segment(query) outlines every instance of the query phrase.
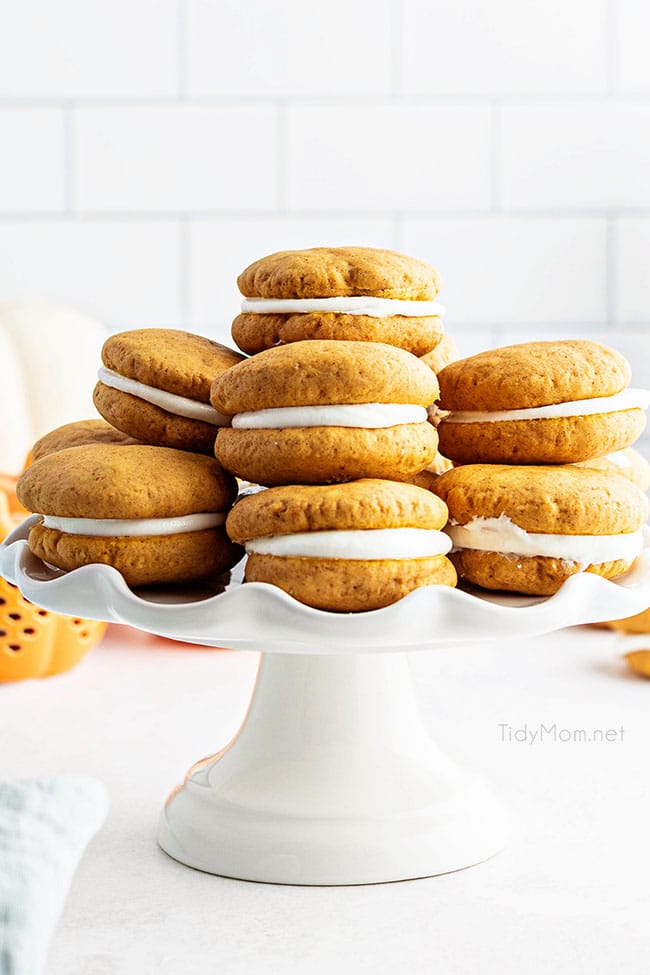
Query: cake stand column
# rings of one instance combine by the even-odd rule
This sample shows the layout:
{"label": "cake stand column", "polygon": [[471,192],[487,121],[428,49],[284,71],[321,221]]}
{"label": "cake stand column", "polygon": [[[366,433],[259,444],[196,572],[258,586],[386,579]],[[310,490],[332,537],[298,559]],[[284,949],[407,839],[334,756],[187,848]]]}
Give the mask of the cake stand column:
{"label": "cake stand column", "polygon": [[507,833],[506,813],[486,787],[449,760],[428,737],[418,710],[407,656],[398,653],[340,654],[263,654],[249,711],[238,734],[223,751],[196,764],[168,800],[161,820],[159,843],[169,855],[190,866],[215,874],[257,881],[308,885],[372,883],[428,876],[465,867],[490,857],[504,845]]}

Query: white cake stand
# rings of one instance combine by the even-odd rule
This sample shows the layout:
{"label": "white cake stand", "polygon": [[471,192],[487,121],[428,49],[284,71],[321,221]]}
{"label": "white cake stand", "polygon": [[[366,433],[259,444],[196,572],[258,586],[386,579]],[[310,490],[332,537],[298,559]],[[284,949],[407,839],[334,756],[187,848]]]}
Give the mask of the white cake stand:
{"label": "white cake stand", "polygon": [[627,575],[611,583],[592,574],[574,575],[552,598],[477,595],[440,586],[419,589],[386,609],[357,614],[338,614],[309,609],[272,585],[231,581],[221,592],[130,590],[116,569],[95,564],[65,574],[32,556],[25,541],[34,518],[29,518],[10,535],[0,550],[0,572],[34,603],[55,612],[131,625],[155,634],[204,645],[264,651],[252,700],[241,730],[224,750],[197,763],[167,800],[160,823],[159,844],[173,859],[207,872],[254,881],[312,885],[373,883],[430,876],[466,867],[489,858],[505,845],[508,829],[504,808],[480,779],[451,763],[428,737],[418,712],[406,652],[459,645],[516,641],[567,626],[635,614],[650,605],[650,545]]}

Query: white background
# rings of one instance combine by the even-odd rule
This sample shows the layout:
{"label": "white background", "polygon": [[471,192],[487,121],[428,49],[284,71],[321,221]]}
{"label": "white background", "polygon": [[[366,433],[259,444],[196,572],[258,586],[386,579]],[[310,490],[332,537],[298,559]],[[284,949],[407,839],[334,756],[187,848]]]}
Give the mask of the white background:
{"label": "white background", "polygon": [[610,342],[633,359],[636,384],[650,386],[650,273],[650,4],[636,0],[327,0],[0,0],[0,298],[41,295],[70,301],[117,328],[153,325],[185,326],[226,340],[238,303],[234,277],[248,262],[274,249],[355,242],[397,248],[431,261],[442,270],[449,325],[463,353],[532,337],[597,337]]}

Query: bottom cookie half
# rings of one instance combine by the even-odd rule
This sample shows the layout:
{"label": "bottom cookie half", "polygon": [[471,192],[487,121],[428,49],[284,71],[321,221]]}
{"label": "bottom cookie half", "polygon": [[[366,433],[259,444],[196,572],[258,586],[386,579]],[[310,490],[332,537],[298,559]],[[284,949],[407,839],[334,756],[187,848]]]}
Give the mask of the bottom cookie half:
{"label": "bottom cookie half", "polygon": [[413,590],[428,585],[456,586],[456,571],[446,556],[418,559],[365,561],[357,560],[286,557],[254,554],[249,556],[246,568],[246,581],[272,583],[287,592],[299,601],[318,609],[345,612],[353,612],[377,609],[395,602]]}
{"label": "bottom cookie half", "polygon": [[28,543],[31,551],[37,556],[55,567],[68,571],[88,564],[99,563],[113,566],[120,571],[130,586],[138,586],[165,583],[184,583],[220,574],[235,565],[243,555],[243,549],[230,541],[222,528],[160,536],[124,537],[105,537],[74,535],[36,525],[30,531]]}
{"label": "bottom cookie half", "polygon": [[639,408],[613,413],[543,419],[458,423],[443,419],[438,428],[441,452],[459,464],[484,463],[528,464],[563,464],[583,461],[627,448],[638,439],[645,427],[645,415]]}
{"label": "bottom cookie half", "polygon": [[214,444],[218,428],[202,421],[172,414],[153,404],[132,395],[111,388],[101,383],[97,383],[93,396],[94,404],[101,415],[117,429],[143,443],[180,449],[209,455],[213,454]]}
{"label": "bottom cookie half", "polygon": [[[507,591],[532,595],[553,595],[569,577],[582,571],[582,566],[577,562],[547,557],[526,557],[508,554],[465,549],[453,553],[449,556],[457,570],[459,577],[486,589]],[[630,563],[623,560],[591,565],[585,570],[609,579],[616,577],[630,568]]]}
{"label": "bottom cookie half", "polygon": [[239,347],[248,354],[254,354],[280,344],[306,340],[328,340],[377,342],[403,348],[419,357],[435,349],[443,336],[443,326],[440,317],[418,317],[396,316],[379,318],[363,315],[319,312],[294,314],[240,314],[234,321],[232,327],[232,337]]}
{"label": "bottom cookie half", "polygon": [[383,478],[393,480],[407,480],[427,466],[435,456],[438,439],[434,429],[429,423],[415,423],[377,429],[330,427],[317,427],[264,430],[222,428],[218,433],[215,451],[217,458],[226,469],[247,480],[264,485],[303,484],[317,484],[343,482],[364,478]]}

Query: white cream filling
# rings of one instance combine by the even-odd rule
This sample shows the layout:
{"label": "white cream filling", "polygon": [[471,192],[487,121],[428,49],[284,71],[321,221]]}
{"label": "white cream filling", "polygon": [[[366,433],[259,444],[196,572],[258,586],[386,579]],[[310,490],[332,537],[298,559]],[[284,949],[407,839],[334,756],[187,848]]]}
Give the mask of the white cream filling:
{"label": "white cream filling", "polygon": [[449,524],[446,529],[455,550],[468,549],[532,557],[538,556],[554,558],[575,562],[585,566],[622,559],[630,563],[641,553],[643,546],[643,529],[630,533],[611,535],[573,535],[530,533],[517,526],[504,514],[497,518],[475,518],[465,525]]}
{"label": "white cream filling", "polygon": [[43,516],[44,527],[75,535],[106,537],[129,537],[169,535],[202,530],[223,525],[226,517],[225,512],[207,512],[164,518],[121,519],[70,518],[47,515]]}
{"label": "white cream filling", "polygon": [[446,416],[444,422],[449,423],[494,422],[592,415],[634,409],[647,410],[650,405],[650,390],[628,388],[611,396],[587,399],[531,408],[503,411],[486,412],[480,411],[455,411]]}
{"label": "white cream filling", "polygon": [[319,531],[267,536],[252,539],[246,543],[246,551],[250,554],[356,560],[411,559],[433,557],[446,554],[453,544],[445,533],[437,530],[416,528],[394,528],[388,529]]}
{"label": "white cream filling", "polygon": [[98,370],[98,378],[104,385],[132,395],[159,407],[170,413],[191,419],[200,420],[214,426],[229,426],[231,418],[220,413],[209,404],[171,393],[161,389],[144,384],[136,380],[125,377],[103,366]]}
{"label": "white cream filling", "polygon": [[242,301],[241,310],[245,313],[290,314],[315,312],[363,315],[378,318],[394,316],[419,317],[439,316],[445,313],[445,307],[437,301],[392,299],[367,296],[335,297],[300,299],[248,298]]}
{"label": "white cream filling", "polygon": [[239,413],[232,420],[232,428],[247,429],[278,429],[325,426],[376,429],[406,424],[427,422],[427,408],[413,404],[399,404],[367,403],[369,404],[325,405],[282,407]]}

